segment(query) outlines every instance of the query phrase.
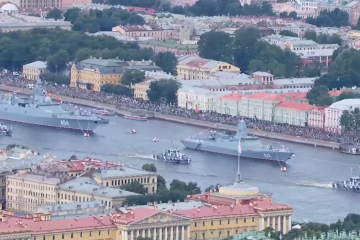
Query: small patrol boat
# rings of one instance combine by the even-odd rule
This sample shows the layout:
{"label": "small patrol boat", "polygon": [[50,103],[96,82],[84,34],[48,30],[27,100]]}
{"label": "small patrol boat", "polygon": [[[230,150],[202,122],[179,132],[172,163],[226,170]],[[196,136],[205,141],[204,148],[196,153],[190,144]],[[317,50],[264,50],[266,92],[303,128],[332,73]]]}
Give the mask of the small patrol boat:
{"label": "small patrol boat", "polygon": [[147,117],[144,115],[138,115],[140,116],[132,114],[126,114],[128,115],[124,115],[125,120],[126,119],[130,119],[140,121],[147,121]]}
{"label": "small patrol boat", "polygon": [[341,181],[333,182],[332,185],[333,188],[338,189],[360,193],[360,176],[354,176],[356,177],[352,177],[344,181]]}
{"label": "small patrol boat", "polygon": [[163,153],[158,155],[154,155],[154,158],[165,162],[181,164],[190,164],[191,162],[190,156],[188,156],[180,152],[180,150],[176,149],[170,149],[163,152]]}
{"label": "small patrol boat", "polygon": [[10,128],[3,124],[5,123],[1,122],[0,123],[0,135],[11,136],[12,132],[12,127],[10,127]]}

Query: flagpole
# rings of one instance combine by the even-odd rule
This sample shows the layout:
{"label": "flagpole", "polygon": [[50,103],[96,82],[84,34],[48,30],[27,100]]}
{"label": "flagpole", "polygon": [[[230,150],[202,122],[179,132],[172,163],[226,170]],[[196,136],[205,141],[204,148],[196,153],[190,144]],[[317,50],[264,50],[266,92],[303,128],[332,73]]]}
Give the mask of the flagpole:
{"label": "flagpole", "polygon": [[237,183],[240,183],[242,181],[241,176],[240,161],[240,156],[242,151],[241,146],[241,141],[239,138],[238,153],[238,170],[236,180]]}

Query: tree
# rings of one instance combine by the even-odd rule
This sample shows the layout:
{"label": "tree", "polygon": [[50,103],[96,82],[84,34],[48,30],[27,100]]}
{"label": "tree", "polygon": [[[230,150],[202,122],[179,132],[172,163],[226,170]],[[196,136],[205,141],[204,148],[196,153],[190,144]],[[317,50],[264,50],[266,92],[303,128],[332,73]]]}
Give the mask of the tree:
{"label": "tree", "polygon": [[289,30],[282,30],[279,34],[283,36],[298,37],[298,34],[295,33]]}
{"label": "tree", "polygon": [[327,106],[332,104],[333,102],[333,100],[329,94],[329,90],[326,86],[322,85],[318,86],[316,86],[311,89],[307,94],[306,98],[308,99],[310,104],[313,104],[323,106]]}
{"label": "tree", "polygon": [[140,194],[144,194],[146,193],[146,189],[144,187],[140,182],[136,181],[130,183],[129,184],[123,185],[120,188],[127,191],[136,193]]}
{"label": "tree", "polygon": [[304,69],[301,74],[302,77],[317,77],[321,76],[321,72],[319,67],[318,66],[314,66],[306,65]]}
{"label": "tree", "polygon": [[55,8],[51,10],[47,13],[46,18],[49,19],[59,20],[62,19],[62,14],[63,12],[57,8]]}
{"label": "tree", "polygon": [[290,12],[288,16],[293,19],[299,19],[297,15],[297,12],[295,11],[291,11],[293,12]]}
{"label": "tree", "polygon": [[70,58],[69,53],[65,50],[61,50],[54,55],[48,57],[47,60],[47,68],[50,72],[58,74],[59,72],[63,71],[67,68],[67,64],[69,63]]}
{"label": "tree", "polygon": [[359,50],[351,49],[347,49],[343,51],[342,51],[331,64],[331,71],[335,71],[339,74],[346,74],[344,73],[351,69],[353,70],[358,74],[360,74],[360,52]]}
{"label": "tree", "polygon": [[199,56],[204,58],[231,63],[232,63],[232,40],[230,34],[223,32],[210,31],[205,33],[201,35],[198,44]]}
{"label": "tree", "polygon": [[360,97],[360,93],[358,92],[348,91],[344,91],[346,92],[342,92],[337,98],[337,101],[340,101],[346,99],[359,99]]}
{"label": "tree", "polygon": [[130,88],[122,85],[116,84],[105,84],[101,86],[101,92],[104,92],[118,95],[130,97],[133,97],[133,89]]}
{"label": "tree", "polygon": [[284,11],[285,12],[281,12],[279,15],[280,18],[288,18],[288,12]]}
{"label": "tree", "polygon": [[200,189],[197,185],[197,183],[193,182],[186,183],[182,181],[175,179],[170,183],[170,190],[174,190],[173,191],[177,190],[182,192],[186,192],[188,195],[197,194],[201,193],[201,191]]}
{"label": "tree", "polygon": [[129,70],[125,70],[125,71],[121,78],[121,84],[127,86],[128,86],[142,82],[145,80],[145,72],[140,70],[132,69],[127,69]]}
{"label": "tree", "polygon": [[170,52],[161,52],[154,56],[153,60],[157,66],[161,67],[163,71],[172,75],[176,76],[177,74],[176,68],[177,64],[177,59],[174,53]]}
{"label": "tree", "polygon": [[75,23],[80,16],[80,9],[78,8],[70,8],[72,9],[68,9],[64,14],[65,21],[69,21],[73,24]]}
{"label": "tree", "polygon": [[342,40],[340,36],[337,34],[327,35],[329,34],[319,34],[316,39],[316,42],[320,44],[336,44],[340,45],[342,44]]}
{"label": "tree", "polygon": [[153,172],[157,172],[157,169],[154,164],[146,164],[142,166],[142,169],[146,171]]}
{"label": "tree", "polygon": [[53,83],[60,84],[68,85],[70,84],[70,80],[69,76],[58,75],[49,73],[43,73],[38,77],[43,81],[45,81]]}
{"label": "tree", "polygon": [[166,182],[164,178],[162,176],[158,175],[157,178],[157,190],[158,192],[163,190],[166,189]]}
{"label": "tree", "polygon": [[326,10],[321,11],[319,15],[315,18],[310,17],[306,19],[306,22],[310,24],[316,25],[318,27],[338,27],[349,26],[349,15],[347,12],[343,11],[338,8],[337,8],[332,11],[331,12]]}
{"label": "tree", "polygon": [[171,12],[175,14],[185,15],[187,13],[187,9],[186,9],[182,6],[174,6]]}
{"label": "tree", "polygon": [[175,104],[177,103],[177,92],[181,85],[178,81],[170,79],[169,80],[165,79],[160,79],[159,81],[155,81],[151,82],[148,91],[147,89],[147,93],[149,100],[154,102],[165,101],[168,103]]}
{"label": "tree", "polygon": [[311,40],[316,41],[317,39],[317,34],[316,32],[312,30],[309,30],[304,33],[304,38],[308,40]]}

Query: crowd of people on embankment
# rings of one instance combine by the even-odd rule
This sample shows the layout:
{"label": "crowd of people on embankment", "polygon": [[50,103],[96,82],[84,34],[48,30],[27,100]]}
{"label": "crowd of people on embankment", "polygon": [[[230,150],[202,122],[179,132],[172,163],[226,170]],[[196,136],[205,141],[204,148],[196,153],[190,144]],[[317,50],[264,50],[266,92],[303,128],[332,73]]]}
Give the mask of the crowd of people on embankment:
{"label": "crowd of people on embankment", "polygon": [[[216,123],[220,123],[232,125],[237,125],[238,121],[238,117],[212,112],[197,111],[161,104],[121,96],[102,92],[94,92],[83,89],[78,89],[63,85],[58,85],[50,83],[46,83],[46,90],[52,94],[65,96],[104,103],[116,105],[117,108],[124,109],[141,109],[149,111],[153,111],[158,113],[205,121]],[[260,131],[278,133],[301,137],[309,139],[315,139],[325,141],[331,141],[341,143],[360,145],[360,134],[356,131],[349,131],[344,133],[328,132],[323,129],[292,125],[259,120],[255,118],[246,118],[242,117],[247,123],[247,128],[254,128]],[[17,87],[25,88],[29,82],[28,80],[24,80],[20,77],[7,75],[0,77],[0,84]]]}

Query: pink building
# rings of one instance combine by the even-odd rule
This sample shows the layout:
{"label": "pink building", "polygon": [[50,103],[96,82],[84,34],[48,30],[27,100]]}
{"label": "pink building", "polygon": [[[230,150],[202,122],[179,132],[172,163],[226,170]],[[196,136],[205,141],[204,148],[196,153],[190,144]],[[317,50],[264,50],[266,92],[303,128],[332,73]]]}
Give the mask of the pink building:
{"label": "pink building", "polygon": [[309,127],[320,128],[324,128],[325,122],[325,107],[315,107],[308,111],[308,125]]}
{"label": "pink building", "polygon": [[178,33],[174,28],[170,26],[166,26],[165,28],[159,25],[153,24],[155,25],[119,25],[112,28],[113,33],[114,32],[118,32],[123,35],[125,36],[134,38],[145,37],[151,38],[157,40],[173,39],[177,39],[178,37]]}
{"label": "pink building", "polygon": [[171,2],[172,6],[184,6],[188,5],[191,6],[195,4],[198,0],[172,0]]}

